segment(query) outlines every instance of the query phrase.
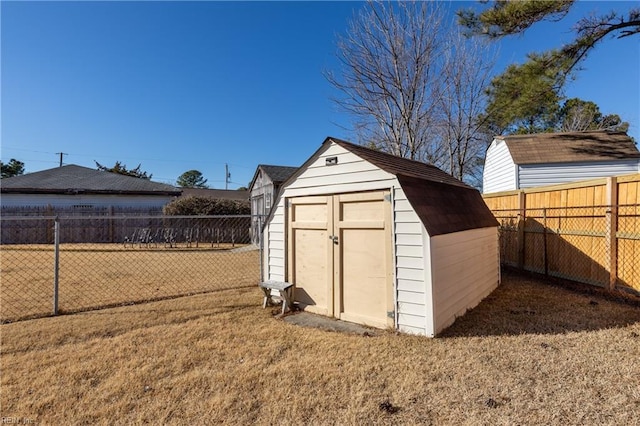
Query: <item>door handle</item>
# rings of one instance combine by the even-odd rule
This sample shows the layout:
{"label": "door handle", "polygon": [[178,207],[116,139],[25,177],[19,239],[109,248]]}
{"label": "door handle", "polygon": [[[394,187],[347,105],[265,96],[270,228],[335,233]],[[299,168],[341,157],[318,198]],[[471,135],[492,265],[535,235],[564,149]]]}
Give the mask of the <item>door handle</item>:
{"label": "door handle", "polygon": [[332,236],[328,236],[330,237],[328,238],[332,240],[334,244],[338,244],[339,242],[339,238],[338,236],[330,235]]}

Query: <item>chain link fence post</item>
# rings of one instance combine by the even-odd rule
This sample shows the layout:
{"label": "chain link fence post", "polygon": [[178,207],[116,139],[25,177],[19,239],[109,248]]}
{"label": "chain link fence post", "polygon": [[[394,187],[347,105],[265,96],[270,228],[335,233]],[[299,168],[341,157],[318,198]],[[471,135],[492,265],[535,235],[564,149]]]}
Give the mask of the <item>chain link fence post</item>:
{"label": "chain link fence post", "polygon": [[54,275],[53,298],[53,315],[58,315],[59,293],[59,255],[60,233],[60,221],[57,215],[54,220]]}

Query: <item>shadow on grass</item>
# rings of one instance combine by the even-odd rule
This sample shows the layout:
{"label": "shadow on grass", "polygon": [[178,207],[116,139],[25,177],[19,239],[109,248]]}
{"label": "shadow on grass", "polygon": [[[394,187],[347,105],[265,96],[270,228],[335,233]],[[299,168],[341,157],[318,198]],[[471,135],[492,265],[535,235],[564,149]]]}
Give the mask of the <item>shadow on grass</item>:
{"label": "shadow on grass", "polygon": [[440,334],[442,338],[459,337],[517,335],[526,334],[562,334],[571,332],[592,331],[624,327],[640,322],[640,301],[616,296],[601,289],[584,285],[558,284],[544,281],[514,272],[504,272],[502,279],[502,284],[490,295],[476,307],[457,319],[454,324]]}
{"label": "shadow on grass", "polygon": [[[152,303],[178,299],[186,297],[205,295],[212,295],[225,292],[243,290],[250,290],[258,287],[254,285],[242,285],[240,286],[179,293],[155,297],[148,297],[120,302],[106,303],[86,303],[82,306],[68,310],[64,303],[58,310],[58,314],[54,316],[51,312],[45,313],[35,313],[31,315],[23,315],[17,318],[8,318],[0,320],[0,325],[47,318],[57,318],[70,315],[75,315],[91,313],[92,314],[101,311],[106,315],[111,315],[108,309],[136,306],[142,306]],[[129,313],[136,313],[140,311],[132,309]],[[141,310],[148,311],[146,309]]]}
{"label": "shadow on grass", "polygon": [[[246,301],[242,302],[235,300],[216,300],[214,296],[218,292],[244,291],[248,293],[251,288],[243,287],[241,288],[220,290],[183,296],[174,297],[116,306],[107,309],[102,308],[73,313],[69,315],[76,315],[80,318],[87,316],[103,318],[108,317],[120,318],[125,317],[146,318],[163,325],[174,325],[209,317],[215,317],[221,314],[239,312],[247,310],[252,310],[259,306],[258,298],[252,299],[248,295]],[[202,296],[207,297],[207,302],[184,304],[184,298]]]}

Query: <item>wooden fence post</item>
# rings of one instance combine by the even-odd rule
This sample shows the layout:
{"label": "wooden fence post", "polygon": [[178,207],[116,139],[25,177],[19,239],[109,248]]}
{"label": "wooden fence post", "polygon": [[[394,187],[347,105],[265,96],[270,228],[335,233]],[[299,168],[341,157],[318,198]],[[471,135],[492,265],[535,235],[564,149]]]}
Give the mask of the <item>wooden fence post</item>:
{"label": "wooden fence post", "polygon": [[[28,243],[43,243],[49,244],[54,243],[55,235],[55,221],[51,220],[46,222],[47,227],[46,230],[46,241],[39,241],[38,234],[37,232],[35,241],[29,240]],[[45,211],[44,216],[54,216],[54,210],[52,206],[48,204]]]}
{"label": "wooden fence post", "polygon": [[547,209],[546,206],[543,210],[543,255],[544,271],[544,275],[547,276],[549,275],[548,258],[548,242],[547,233],[548,235],[547,228]]}
{"label": "wooden fence post", "polygon": [[525,236],[526,208],[526,195],[524,191],[520,190],[518,197],[518,207],[519,211],[518,214],[519,218],[518,218],[517,251],[517,257],[518,269],[524,269],[525,255],[525,242],[524,244]]}
{"label": "wooden fence post", "polygon": [[607,200],[605,241],[606,259],[608,263],[609,277],[608,287],[610,290],[615,288],[617,280],[617,233],[618,211],[618,194],[617,181],[616,177],[608,177],[606,181],[606,200]]}
{"label": "wooden fence post", "polygon": [[108,238],[108,242],[113,243],[115,242],[114,233],[114,224],[113,220],[114,213],[114,209],[113,205],[109,205],[108,208],[108,213],[107,213],[109,217],[108,222],[108,231],[109,235]]}

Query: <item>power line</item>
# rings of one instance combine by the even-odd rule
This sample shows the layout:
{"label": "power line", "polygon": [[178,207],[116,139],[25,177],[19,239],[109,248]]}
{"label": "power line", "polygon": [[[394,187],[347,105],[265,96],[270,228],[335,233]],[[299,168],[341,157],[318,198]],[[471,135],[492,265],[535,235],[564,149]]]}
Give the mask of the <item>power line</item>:
{"label": "power line", "polygon": [[48,154],[54,154],[56,153],[43,151],[32,150],[20,148],[18,148],[4,145],[3,148],[4,150],[11,149],[9,150],[21,151],[37,153]]}
{"label": "power line", "polygon": [[[176,164],[206,164],[210,166],[225,164],[225,166],[230,166],[245,169],[253,170],[256,167],[232,163],[213,163],[206,160],[194,159],[180,159],[172,158],[168,159],[148,158],[137,158],[134,160],[129,159],[124,161],[143,162],[147,161],[158,162],[168,162]],[[124,158],[108,155],[93,155],[70,153],[61,153],[68,156],[79,157],[109,159],[114,159],[120,161]],[[3,146],[4,151],[9,150],[20,151],[44,154],[51,154],[60,155],[60,152],[53,152],[32,150],[8,146]],[[31,160],[27,159],[24,161],[38,161],[42,162],[42,160]]]}

